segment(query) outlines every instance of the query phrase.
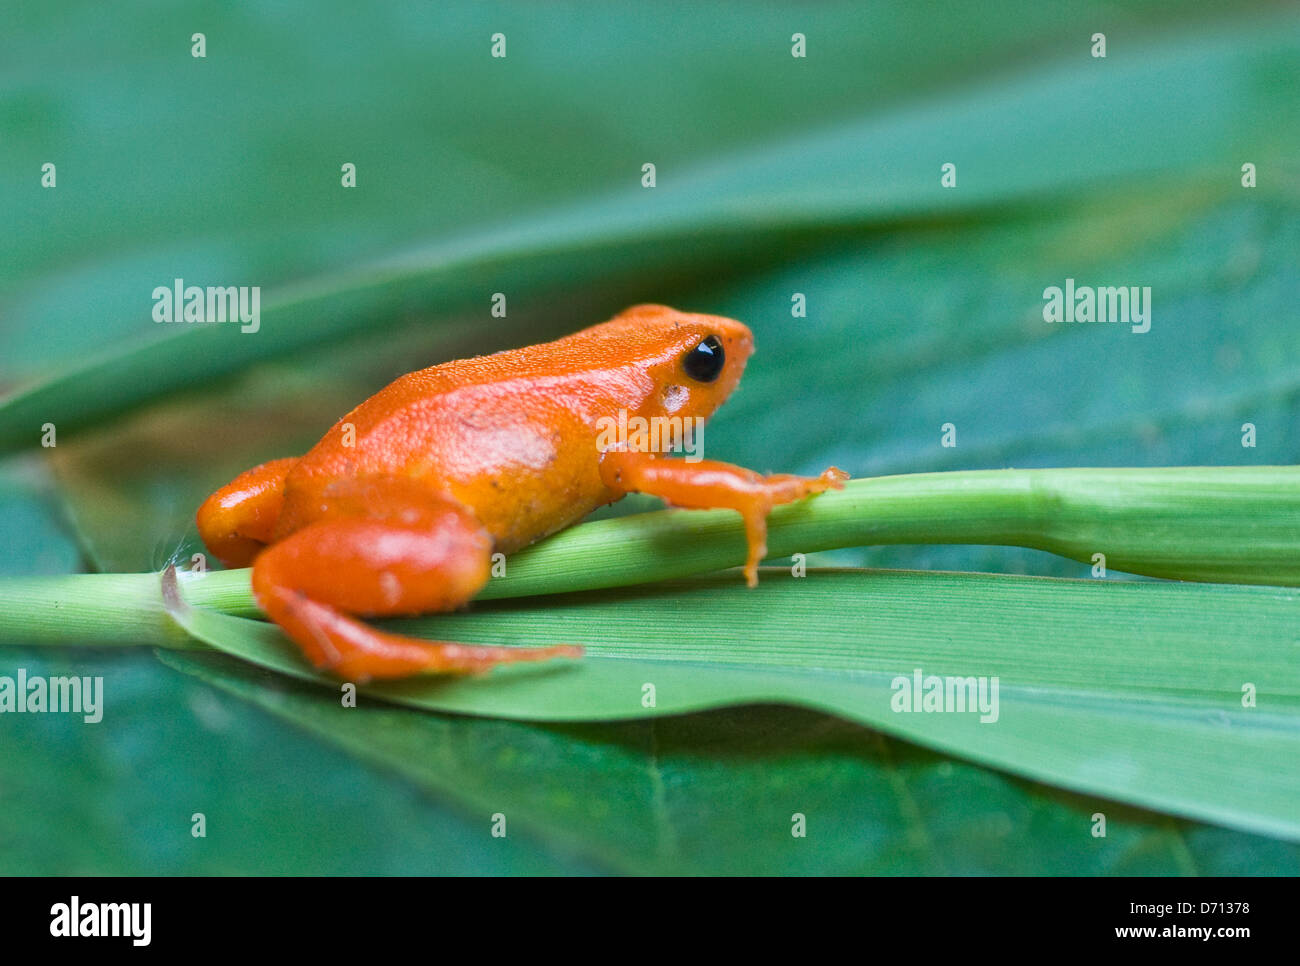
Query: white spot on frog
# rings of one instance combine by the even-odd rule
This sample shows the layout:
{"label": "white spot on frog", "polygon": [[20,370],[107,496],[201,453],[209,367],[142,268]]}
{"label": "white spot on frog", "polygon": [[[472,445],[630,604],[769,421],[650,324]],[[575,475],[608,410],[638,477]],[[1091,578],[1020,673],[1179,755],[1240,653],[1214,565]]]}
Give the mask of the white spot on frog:
{"label": "white spot on frog", "polygon": [[491,454],[492,461],[498,465],[511,464],[537,471],[545,470],[555,459],[557,454],[555,442],[547,434],[538,432],[531,428],[523,429],[516,425],[484,431],[480,429],[475,435],[473,442],[484,454]]}
{"label": "white spot on frog", "polygon": [[683,407],[689,399],[690,392],[685,386],[674,384],[665,387],[663,391],[663,406],[665,413],[670,415],[675,413]]}
{"label": "white spot on frog", "polygon": [[380,589],[386,607],[392,607],[400,600],[402,592],[401,583],[395,575],[388,571],[382,571],[379,575]]}

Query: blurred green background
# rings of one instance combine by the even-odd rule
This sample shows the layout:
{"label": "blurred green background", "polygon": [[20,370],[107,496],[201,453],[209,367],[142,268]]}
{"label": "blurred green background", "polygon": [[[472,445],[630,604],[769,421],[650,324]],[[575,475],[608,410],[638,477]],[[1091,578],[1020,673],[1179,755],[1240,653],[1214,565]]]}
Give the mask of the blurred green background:
{"label": "blurred green background", "polygon": [[[709,455],[769,471],[814,472],[833,462],[856,475],[1009,466],[1295,463],[1300,455],[1300,218],[1300,15],[1282,3],[722,4],[264,3],[21,4],[0,39],[1,386],[15,394],[0,405],[0,568],[14,574],[153,569],[199,548],[191,514],[206,493],[259,460],[304,451],[340,413],[399,374],[440,360],[554,338],[643,300],[736,317],[753,326],[759,346],[742,388],[708,427]],[[453,872],[1296,873],[1300,847],[1068,794],[942,756],[809,710],[761,707],[605,726],[542,726],[369,707],[346,735],[327,722],[319,694],[224,664],[182,674],[148,654],[3,649],[0,672],[103,674],[112,704],[96,727],[57,715],[5,716],[0,733],[0,873]],[[814,562],[1082,576],[1088,568],[1041,553],[1002,548],[889,547],[822,555]],[[189,283],[262,286],[262,331],[155,325],[150,292],[179,276]],[[1065,281],[1153,287],[1152,329],[1043,323],[1042,291]],[[755,836],[752,816],[789,814],[792,795],[819,816],[816,837]],[[58,448],[37,456],[43,422],[58,426]],[[1086,835],[1090,814],[1108,813],[1108,838]],[[496,811],[512,816],[508,839],[487,834]],[[490,316],[492,292],[508,294],[508,318]],[[189,836],[191,813],[208,816],[208,838]],[[957,164],[957,187],[940,187],[942,163]],[[940,447],[941,425],[957,425],[958,447]],[[342,163],[357,165],[357,187],[340,187]],[[40,186],[43,163],[57,164],[57,188]],[[807,57],[790,56],[793,33],[807,35]],[[807,318],[791,317],[792,294],[807,296]],[[1242,423],[1257,425],[1257,446],[1241,447]],[[643,163],[657,165],[657,187],[641,187]],[[495,32],[506,34],[507,57],[489,56]],[[1245,162],[1257,167],[1258,188],[1241,187]],[[193,33],[206,35],[206,58],[191,57]],[[1107,57],[1090,56],[1096,32],[1106,34]]]}

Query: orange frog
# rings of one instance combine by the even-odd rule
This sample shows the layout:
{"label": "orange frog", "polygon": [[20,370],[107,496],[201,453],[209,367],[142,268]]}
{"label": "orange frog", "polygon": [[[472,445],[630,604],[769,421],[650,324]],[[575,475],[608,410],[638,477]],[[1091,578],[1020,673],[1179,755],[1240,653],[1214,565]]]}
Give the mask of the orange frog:
{"label": "orange frog", "polygon": [[766,519],[771,507],[842,485],[848,475],[832,467],[816,478],[761,474],[721,462],[676,460],[625,446],[598,446],[599,425],[620,416],[708,418],[736,387],[754,346],[749,328],[730,319],[642,304],[607,322],[550,343],[439,365],[402,376],[343,417],[304,457],[273,460],[245,472],[207,498],[196,517],[206,547],[229,567],[252,565],[252,590],[259,605],[317,666],[349,680],[400,677],[423,672],[460,673],[482,671],[498,664],[581,654],[579,647],[499,647],[428,641],[381,632],[347,615],[394,616],[453,610],[468,602],[488,581],[492,552],[510,553],[581,519],[594,509],[633,492],[652,494],[679,508],[731,508],[743,514],[749,547],[744,574],[752,587],[766,547]]}

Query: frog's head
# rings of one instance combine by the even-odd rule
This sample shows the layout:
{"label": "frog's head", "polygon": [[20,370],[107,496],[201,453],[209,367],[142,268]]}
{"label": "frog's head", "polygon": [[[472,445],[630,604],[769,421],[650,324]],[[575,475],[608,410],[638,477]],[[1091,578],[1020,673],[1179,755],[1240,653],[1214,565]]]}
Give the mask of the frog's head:
{"label": "frog's head", "polygon": [[639,305],[625,311],[605,325],[626,341],[630,362],[654,382],[653,396],[645,401],[647,414],[709,418],[737,386],[754,348],[752,332],[743,323],[724,317],[678,311],[662,305]]}

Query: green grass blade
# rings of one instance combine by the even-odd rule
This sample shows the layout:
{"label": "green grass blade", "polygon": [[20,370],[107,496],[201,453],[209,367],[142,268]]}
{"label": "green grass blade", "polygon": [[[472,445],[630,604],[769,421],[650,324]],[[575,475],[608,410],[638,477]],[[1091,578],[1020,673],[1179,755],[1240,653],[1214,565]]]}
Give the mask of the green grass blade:
{"label": "green grass blade", "polygon": [[[1177,579],[1295,586],[1300,583],[1300,467],[1179,467],[1175,468],[997,470],[905,475],[850,481],[843,490],[774,510],[769,525],[769,558],[838,548],[887,544],[989,544],[1033,547],[1089,563],[1102,552],[1108,569]],[[744,561],[744,537],[736,514],[729,511],[667,511],[576,526],[510,558],[506,576],[490,583],[481,596],[493,598],[625,585],[735,566]]]}
{"label": "green grass blade", "polygon": [[[977,471],[908,475],[850,481],[843,490],[775,509],[769,521],[770,558],[845,547],[897,543],[1003,544],[1039,548],[1090,563],[1103,553],[1107,569],[1186,580],[1300,586],[1300,467],[1179,467],[1146,469],[1058,469]],[[744,531],[735,512],[671,510],[593,522],[573,527],[508,559],[505,576],[493,579],[479,596],[485,600],[615,587],[715,571],[741,564],[745,555]],[[0,641],[38,640],[69,643],[164,642],[159,628],[156,574],[11,578],[0,581]],[[256,615],[245,570],[183,575],[188,598],[197,605],[246,616]]]}

